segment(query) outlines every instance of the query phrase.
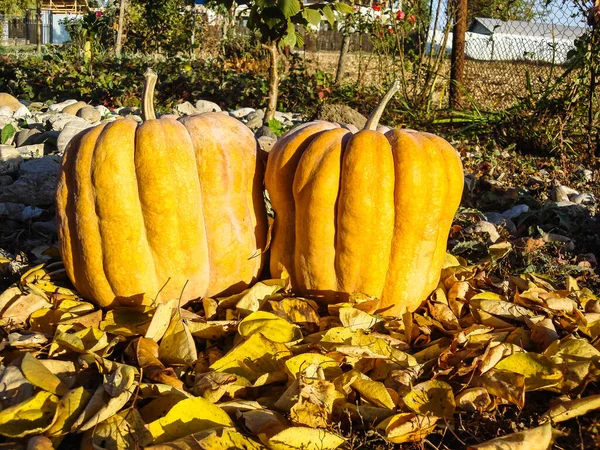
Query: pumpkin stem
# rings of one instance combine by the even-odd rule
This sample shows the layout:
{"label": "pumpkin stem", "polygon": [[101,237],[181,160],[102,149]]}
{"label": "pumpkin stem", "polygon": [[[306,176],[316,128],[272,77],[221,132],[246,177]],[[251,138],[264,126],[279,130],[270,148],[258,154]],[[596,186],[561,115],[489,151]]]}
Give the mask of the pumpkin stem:
{"label": "pumpkin stem", "polygon": [[143,119],[146,120],[156,119],[156,116],[154,108],[154,93],[155,87],[158,77],[156,73],[150,68],[148,68],[145,73],[145,81],[143,93],[142,104]]}
{"label": "pumpkin stem", "polygon": [[387,104],[399,89],[400,89],[401,85],[399,80],[395,80],[390,88],[370,116],[365,125],[364,130],[368,130],[375,131],[378,125],[384,110]]}

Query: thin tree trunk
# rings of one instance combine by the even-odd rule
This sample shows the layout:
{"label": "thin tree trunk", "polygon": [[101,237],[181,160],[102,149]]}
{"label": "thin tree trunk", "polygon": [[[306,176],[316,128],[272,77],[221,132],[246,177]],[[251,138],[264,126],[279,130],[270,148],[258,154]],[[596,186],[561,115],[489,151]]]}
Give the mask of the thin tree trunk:
{"label": "thin tree trunk", "polygon": [[126,0],[120,0],[120,7],[118,25],[117,36],[115,50],[116,57],[119,58],[121,57],[124,26],[124,19],[126,7]]}
{"label": "thin tree trunk", "polygon": [[196,28],[196,10],[194,6],[191,12],[192,16],[192,31],[190,41],[190,59],[194,59],[195,36]]}
{"label": "thin tree trunk", "polygon": [[338,87],[341,82],[346,67],[349,52],[350,40],[350,36],[348,33],[344,33],[342,39],[342,45],[340,51],[334,84]]}
{"label": "thin tree trunk", "polygon": [[274,119],[277,106],[278,96],[279,75],[278,70],[279,54],[277,46],[277,42],[274,41],[269,45],[265,47],[269,50],[270,56],[269,81],[269,97],[265,120],[267,122]]}
{"label": "thin tree trunk", "polygon": [[41,4],[41,0],[37,0],[37,5],[36,3],[37,9],[37,31],[37,52],[40,56],[41,55],[42,51],[42,17]]}
{"label": "thin tree trunk", "polygon": [[449,99],[451,108],[459,108],[461,105],[462,91],[464,84],[465,50],[465,40],[467,24],[467,0],[454,0],[454,15],[455,19],[453,30],[453,41],[451,57],[451,75]]}

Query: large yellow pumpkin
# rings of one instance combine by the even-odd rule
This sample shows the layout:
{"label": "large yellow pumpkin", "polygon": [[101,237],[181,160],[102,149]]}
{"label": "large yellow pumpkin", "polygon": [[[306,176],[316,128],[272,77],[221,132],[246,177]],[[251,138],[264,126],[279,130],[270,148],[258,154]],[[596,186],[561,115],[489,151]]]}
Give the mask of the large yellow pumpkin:
{"label": "large yellow pumpkin", "polygon": [[292,287],[301,294],[319,297],[328,302],[344,300],[349,293],[363,293],[380,299],[380,309],[384,315],[398,316],[417,308],[438,284],[445,255],[449,228],[462,196],[463,174],[460,158],[452,146],[443,139],[431,134],[399,129],[375,131],[384,106],[397,88],[396,84],[370,118],[364,130],[355,133],[337,124],[325,122],[312,122],[290,131],[275,144],[268,158],[265,181],[275,215],[270,261],[271,274],[277,278],[285,269],[290,275]]}
{"label": "large yellow pumpkin", "polygon": [[90,129],[74,138],[69,145],[63,158],[56,197],[60,252],[70,279],[82,295],[102,306],[159,302],[181,298],[182,304],[199,297],[237,293],[256,280],[262,266],[262,251],[266,242],[266,213],[263,200],[263,168],[257,154],[257,143],[251,131],[236,119],[217,113],[200,114],[177,120],[171,115],[155,120],[152,97],[156,76],[149,72],[144,97],[144,114],[148,120],[140,124],[126,118]]}

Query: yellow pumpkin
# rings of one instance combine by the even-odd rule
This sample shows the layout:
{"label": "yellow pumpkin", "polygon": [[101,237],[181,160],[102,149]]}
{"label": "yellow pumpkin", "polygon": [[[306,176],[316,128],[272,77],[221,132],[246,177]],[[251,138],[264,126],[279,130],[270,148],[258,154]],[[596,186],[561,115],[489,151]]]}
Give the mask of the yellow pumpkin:
{"label": "yellow pumpkin", "polygon": [[270,258],[271,274],[277,278],[286,270],[290,275],[292,288],[301,294],[321,298],[324,302],[343,301],[351,293],[362,293],[379,298],[381,314],[396,316],[415,310],[437,286],[446,251],[447,238],[453,217],[460,203],[463,187],[463,172],[459,155],[447,141],[432,134],[400,129],[376,131],[378,121],[386,104],[399,86],[395,84],[368,121],[364,130],[355,133],[337,124],[326,122],[312,122],[290,131],[277,142],[270,153],[266,168],[265,181],[275,215]]}
{"label": "yellow pumpkin", "polygon": [[266,243],[267,224],[263,196],[263,167],[257,155],[257,143],[252,133],[244,124],[226,115],[211,113],[190,116],[177,120],[171,115],[155,120],[152,98],[156,75],[149,70],[143,104],[145,121],[139,124],[129,119],[122,119],[90,129],[76,136],[69,144],[63,158],[56,197],[60,252],[70,279],[81,294],[103,307],[127,304],[143,304],[181,298],[182,304],[199,297],[237,293],[255,281],[263,264],[262,250]]}

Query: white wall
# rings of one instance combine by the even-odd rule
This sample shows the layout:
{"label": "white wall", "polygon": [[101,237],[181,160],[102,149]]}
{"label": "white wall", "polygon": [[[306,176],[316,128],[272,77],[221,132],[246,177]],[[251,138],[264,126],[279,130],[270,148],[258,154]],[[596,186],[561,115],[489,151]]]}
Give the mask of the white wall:
{"label": "white wall", "polygon": [[66,18],[75,18],[81,16],[70,14],[53,14],[52,17],[53,18],[52,23],[53,40],[52,41],[53,44],[61,44],[69,41],[69,37],[63,24],[59,22]]}

